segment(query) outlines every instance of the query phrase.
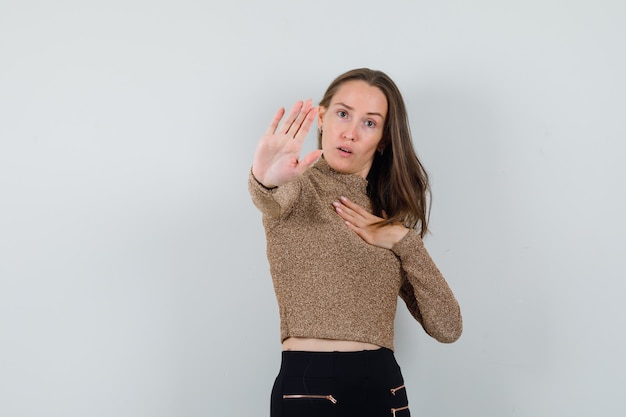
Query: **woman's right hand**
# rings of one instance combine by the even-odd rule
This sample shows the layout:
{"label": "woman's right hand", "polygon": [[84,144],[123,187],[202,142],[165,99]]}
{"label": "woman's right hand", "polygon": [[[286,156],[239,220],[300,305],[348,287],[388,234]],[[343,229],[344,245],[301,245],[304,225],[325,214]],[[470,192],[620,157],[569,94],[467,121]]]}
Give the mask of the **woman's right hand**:
{"label": "woman's right hand", "polygon": [[281,108],[275,115],[269,127],[259,142],[254,155],[252,170],[254,177],[264,186],[268,188],[276,187],[292,181],[301,174],[321,156],[322,150],[314,150],[300,160],[300,154],[303,143],[314,121],[318,109],[312,106],[312,99],[305,102],[300,101],[295,104],[279,130],[278,126],[285,113],[285,109]]}

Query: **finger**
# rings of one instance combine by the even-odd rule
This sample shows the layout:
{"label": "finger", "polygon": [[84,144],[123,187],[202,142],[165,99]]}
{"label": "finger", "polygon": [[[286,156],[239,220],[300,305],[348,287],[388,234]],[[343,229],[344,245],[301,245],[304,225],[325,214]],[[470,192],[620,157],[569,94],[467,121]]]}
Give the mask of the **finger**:
{"label": "finger", "polygon": [[313,100],[309,99],[305,101],[300,109],[300,111],[286,133],[291,136],[295,138],[298,134],[302,127],[304,122],[309,119],[309,114],[312,109],[312,101]]}
{"label": "finger", "polygon": [[296,170],[298,174],[302,173],[303,172],[317,161],[320,157],[322,153],[322,150],[314,150],[301,159]]}
{"label": "finger", "polygon": [[342,196],[340,198],[342,206],[345,208],[345,211],[351,214],[353,223],[363,226],[367,226],[383,221],[384,219],[375,215],[371,213],[361,206]]}
{"label": "finger", "polygon": [[312,106],[308,111],[294,136],[294,138],[302,142],[306,139],[308,133],[316,118],[317,112],[317,108]]}
{"label": "finger", "polygon": [[344,221],[344,222],[347,227],[356,233],[359,237],[365,241],[365,242],[370,243],[369,239],[369,235],[368,235],[366,230],[355,225],[349,221]]}
{"label": "finger", "polygon": [[285,109],[281,107],[275,114],[271,122],[266,131],[266,135],[273,135],[276,131],[277,128],[280,121],[284,115],[285,111]]}
{"label": "finger", "polygon": [[288,132],[296,119],[301,112],[302,108],[304,104],[302,101],[297,101],[291,109],[286,119],[282,125],[279,131],[280,134],[284,134]]}
{"label": "finger", "polygon": [[372,215],[359,205],[353,202],[347,198],[341,195],[340,199],[342,203],[344,205],[355,213],[360,215],[360,216],[365,218]]}
{"label": "finger", "polygon": [[355,216],[354,212],[350,209],[338,202],[334,202],[333,205],[337,214],[345,221],[351,224],[355,227],[361,227],[366,226],[365,222],[364,222],[362,217],[358,216]]}
{"label": "finger", "polygon": [[349,216],[354,217],[354,211],[347,205],[342,201],[342,202],[333,202],[333,204],[337,210],[337,211],[341,213],[345,213],[346,216]]}

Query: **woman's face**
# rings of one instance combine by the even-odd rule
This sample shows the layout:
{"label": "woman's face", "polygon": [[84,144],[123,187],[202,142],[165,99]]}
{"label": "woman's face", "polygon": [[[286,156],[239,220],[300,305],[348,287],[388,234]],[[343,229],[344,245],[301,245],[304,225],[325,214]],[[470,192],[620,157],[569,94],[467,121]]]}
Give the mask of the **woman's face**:
{"label": "woman's face", "polygon": [[363,81],[347,81],[341,85],[331,100],[328,108],[320,106],[318,117],[318,125],[322,130],[322,146],[324,158],[332,168],[339,172],[349,174],[357,174],[366,179],[372,164],[375,152],[379,147],[387,114],[388,106],[387,99],[379,88],[370,85]]}

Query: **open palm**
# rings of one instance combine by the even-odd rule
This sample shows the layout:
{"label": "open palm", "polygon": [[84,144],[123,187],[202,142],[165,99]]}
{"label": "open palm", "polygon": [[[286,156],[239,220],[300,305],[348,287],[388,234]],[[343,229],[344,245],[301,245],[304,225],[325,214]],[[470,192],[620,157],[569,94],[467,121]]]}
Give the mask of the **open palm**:
{"label": "open palm", "polygon": [[259,142],[254,156],[252,172],[256,179],[267,188],[273,188],[292,181],[301,174],[319,158],[323,151],[319,150],[313,151],[300,160],[300,154],[303,143],[314,121],[317,111],[310,99],[305,102],[299,101],[292,108],[279,130],[278,126],[285,113],[285,109],[281,108],[275,115],[267,130]]}

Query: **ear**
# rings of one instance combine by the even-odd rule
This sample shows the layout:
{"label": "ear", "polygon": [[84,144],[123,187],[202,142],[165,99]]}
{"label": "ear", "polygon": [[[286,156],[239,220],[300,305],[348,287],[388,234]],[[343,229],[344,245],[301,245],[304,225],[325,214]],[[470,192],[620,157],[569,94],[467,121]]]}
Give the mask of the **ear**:
{"label": "ear", "polygon": [[323,125],[323,118],[327,109],[326,108],[322,106],[318,106],[318,118],[317,122],[318,124],[318,128],[321,128]]}

